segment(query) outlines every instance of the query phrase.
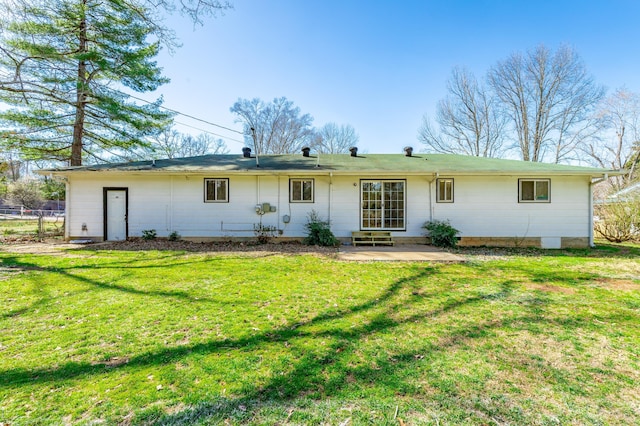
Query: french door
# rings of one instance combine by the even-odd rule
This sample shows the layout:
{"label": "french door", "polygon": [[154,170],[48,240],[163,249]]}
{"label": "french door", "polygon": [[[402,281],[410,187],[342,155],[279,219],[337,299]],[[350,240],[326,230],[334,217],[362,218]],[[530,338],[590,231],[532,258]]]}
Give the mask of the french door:
{"label": "french door", "polygon": [[405,230],[406,180],[362,180],[360,185],[361,189],[361,229],[366,230]]}

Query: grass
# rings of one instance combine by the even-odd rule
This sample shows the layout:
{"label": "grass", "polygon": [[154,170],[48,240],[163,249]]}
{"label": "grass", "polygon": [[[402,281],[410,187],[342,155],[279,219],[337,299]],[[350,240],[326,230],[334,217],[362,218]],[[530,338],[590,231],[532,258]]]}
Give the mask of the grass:
{"label": "grass", "polygon": [[[33,237],[38,235],[38,218],[21,219],[13,218],[14,217],[7,218],[0,215],[0,238],[5,237],[21,237],[26,236]],[[45,217],[43,223],[43,231],[45,235],[60,235],[62,231],[64,219],[63,217]]]}
{"label": "grass", "polygon": [[639,247],[606,245],[594,250],[554,251],[515,251],[497,256],[472,256],[465,264],[396,263],[350,263],[309,255],[180,253],[176,252],[67,251],[60,256],[0,252],[0,424],[296,424],[633,424],[640,418],[640,253]]}

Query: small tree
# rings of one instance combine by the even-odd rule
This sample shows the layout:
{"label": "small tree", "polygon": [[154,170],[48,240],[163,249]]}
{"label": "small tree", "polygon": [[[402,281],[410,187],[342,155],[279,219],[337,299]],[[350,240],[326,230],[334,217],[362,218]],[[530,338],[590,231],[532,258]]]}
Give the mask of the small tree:
{"label": "small tree", "polygon": [[44,200],[41,182],[34,180],[21,180],[10,184],[8,188],[7,196],[9,202],[16,205],[20,205],[28,209],[38,210],[44,205]]}

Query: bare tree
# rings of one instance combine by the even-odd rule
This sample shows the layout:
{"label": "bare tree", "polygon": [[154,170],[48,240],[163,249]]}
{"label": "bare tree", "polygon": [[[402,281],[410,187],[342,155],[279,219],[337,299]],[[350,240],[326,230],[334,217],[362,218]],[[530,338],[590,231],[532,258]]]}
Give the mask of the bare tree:
{"label": "bare tree", "polygon": [[266,103],[257,98],[251,100],[245,99],[239,99],[229,110],[237,115],[236,122],[243,123],[245,143],[252,148],[259,154],[275,154],[292,153],[298,151],[301,147],[310,143],[313,136],[313,130],[312,126],[313,118],[308,114],[301,115],[300,109],[294,106],[293,102],[283,97],[274,99],[271,103]]}
{"label": "bare tree", "polygon": [[357,146],[359,139],[359,137],[351,125],[338,125],[335,123],[327,123],[317,131],[314,141],[313,146],[318,152],[328,154],[348,153],[350,147]]}
{"label": "bare tree", "polygon": [[589,116],[604,94],[604,89],[595,84],[577,53],[567,46],[562,46],[554,53],[541,45],[526,54],[515,53],[492,68],[488,76],[489,83],[502,102],[511,120],[522,159],[526,161],[542,161],[546,159],[558,162],[566,157],[586,135],[583,130],[587,127]]}
{"label": "bare tree", "polygon": [[196,136],[188,135],[184,135],[182,136],[180,148],[177,152],[177,157],[189,157],[203,155],[227,154],[229,151],[222,139],[217,139],[209,134],[203,133]]}
{"label": "bare tree", "polygon": [[637,165],[640,158],[640,94],[632,93],[624,89],[619,89],[603,100],[599,106],[596,115],[596,119],[601,132],[598,137],[594,137],[582,144],[583,151],[598,167],[620,169],[626,168],[630,170],[629,175],[617,177],[613,184],[615,189],[620,189],[635,179]]}
{"label": "bare tree", "polygon": [[134,159],[147,159],[151,157],[174,158],[178,158],[189,157],[212,154],[223,154],[228,153],[228,149],[225,143],[222,139],[217,139],[209,134],[203,133],[196,136],[181,133],[172,128],[165,130],[150,139],[149,146],[134,154]]}
{"label": "bare tree", "polygon": [[504,129],[506,121],[493,95],[484,88],[479,86],[474,76],[467,70],[455,68],[449,81],[447,88],[450,95],[438,103],[436,115],[437,131],[425,114],[422,126],[419,130],[418,139],[430,148],[437,152],[450,153],[462,153],[468,155],[484,157],[499,157],[502,153],[505,136]]}

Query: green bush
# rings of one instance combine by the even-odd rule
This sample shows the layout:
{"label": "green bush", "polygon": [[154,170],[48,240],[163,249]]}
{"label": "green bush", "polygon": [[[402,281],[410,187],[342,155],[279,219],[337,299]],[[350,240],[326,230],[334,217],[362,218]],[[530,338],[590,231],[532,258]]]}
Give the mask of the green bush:
{"label": "green bush", "polygon": [[181,239],[181,235],[176,231],[172,231],[167,237],[169,241],[178,241]]}
{"label": "green bush", "polygon": [[304,243],[308,245],[329,246],[337,247],[340,243],[330,229],[330,225],[328,221],[322,220],[319,215],[314,209],[308,215],[308,219],[305,227],[308,233],[307,237],[304,239]]}
{"label": "green bush", "polygon": [[426,236],[430,238],[432,245],[439,247],[449,247],[451,248],[456,247],[458,241],[457,238],[459,231],[450,225],[449,221],[433,220],[425,223],[422,228],[426,230]]}
{"label": "green bush", "polygon": [[155,229],[152,229],[148,230],[143,230],[142,233],[142,239],[145,240],[152,240],[156,239],[157,235],[156,231]]}

